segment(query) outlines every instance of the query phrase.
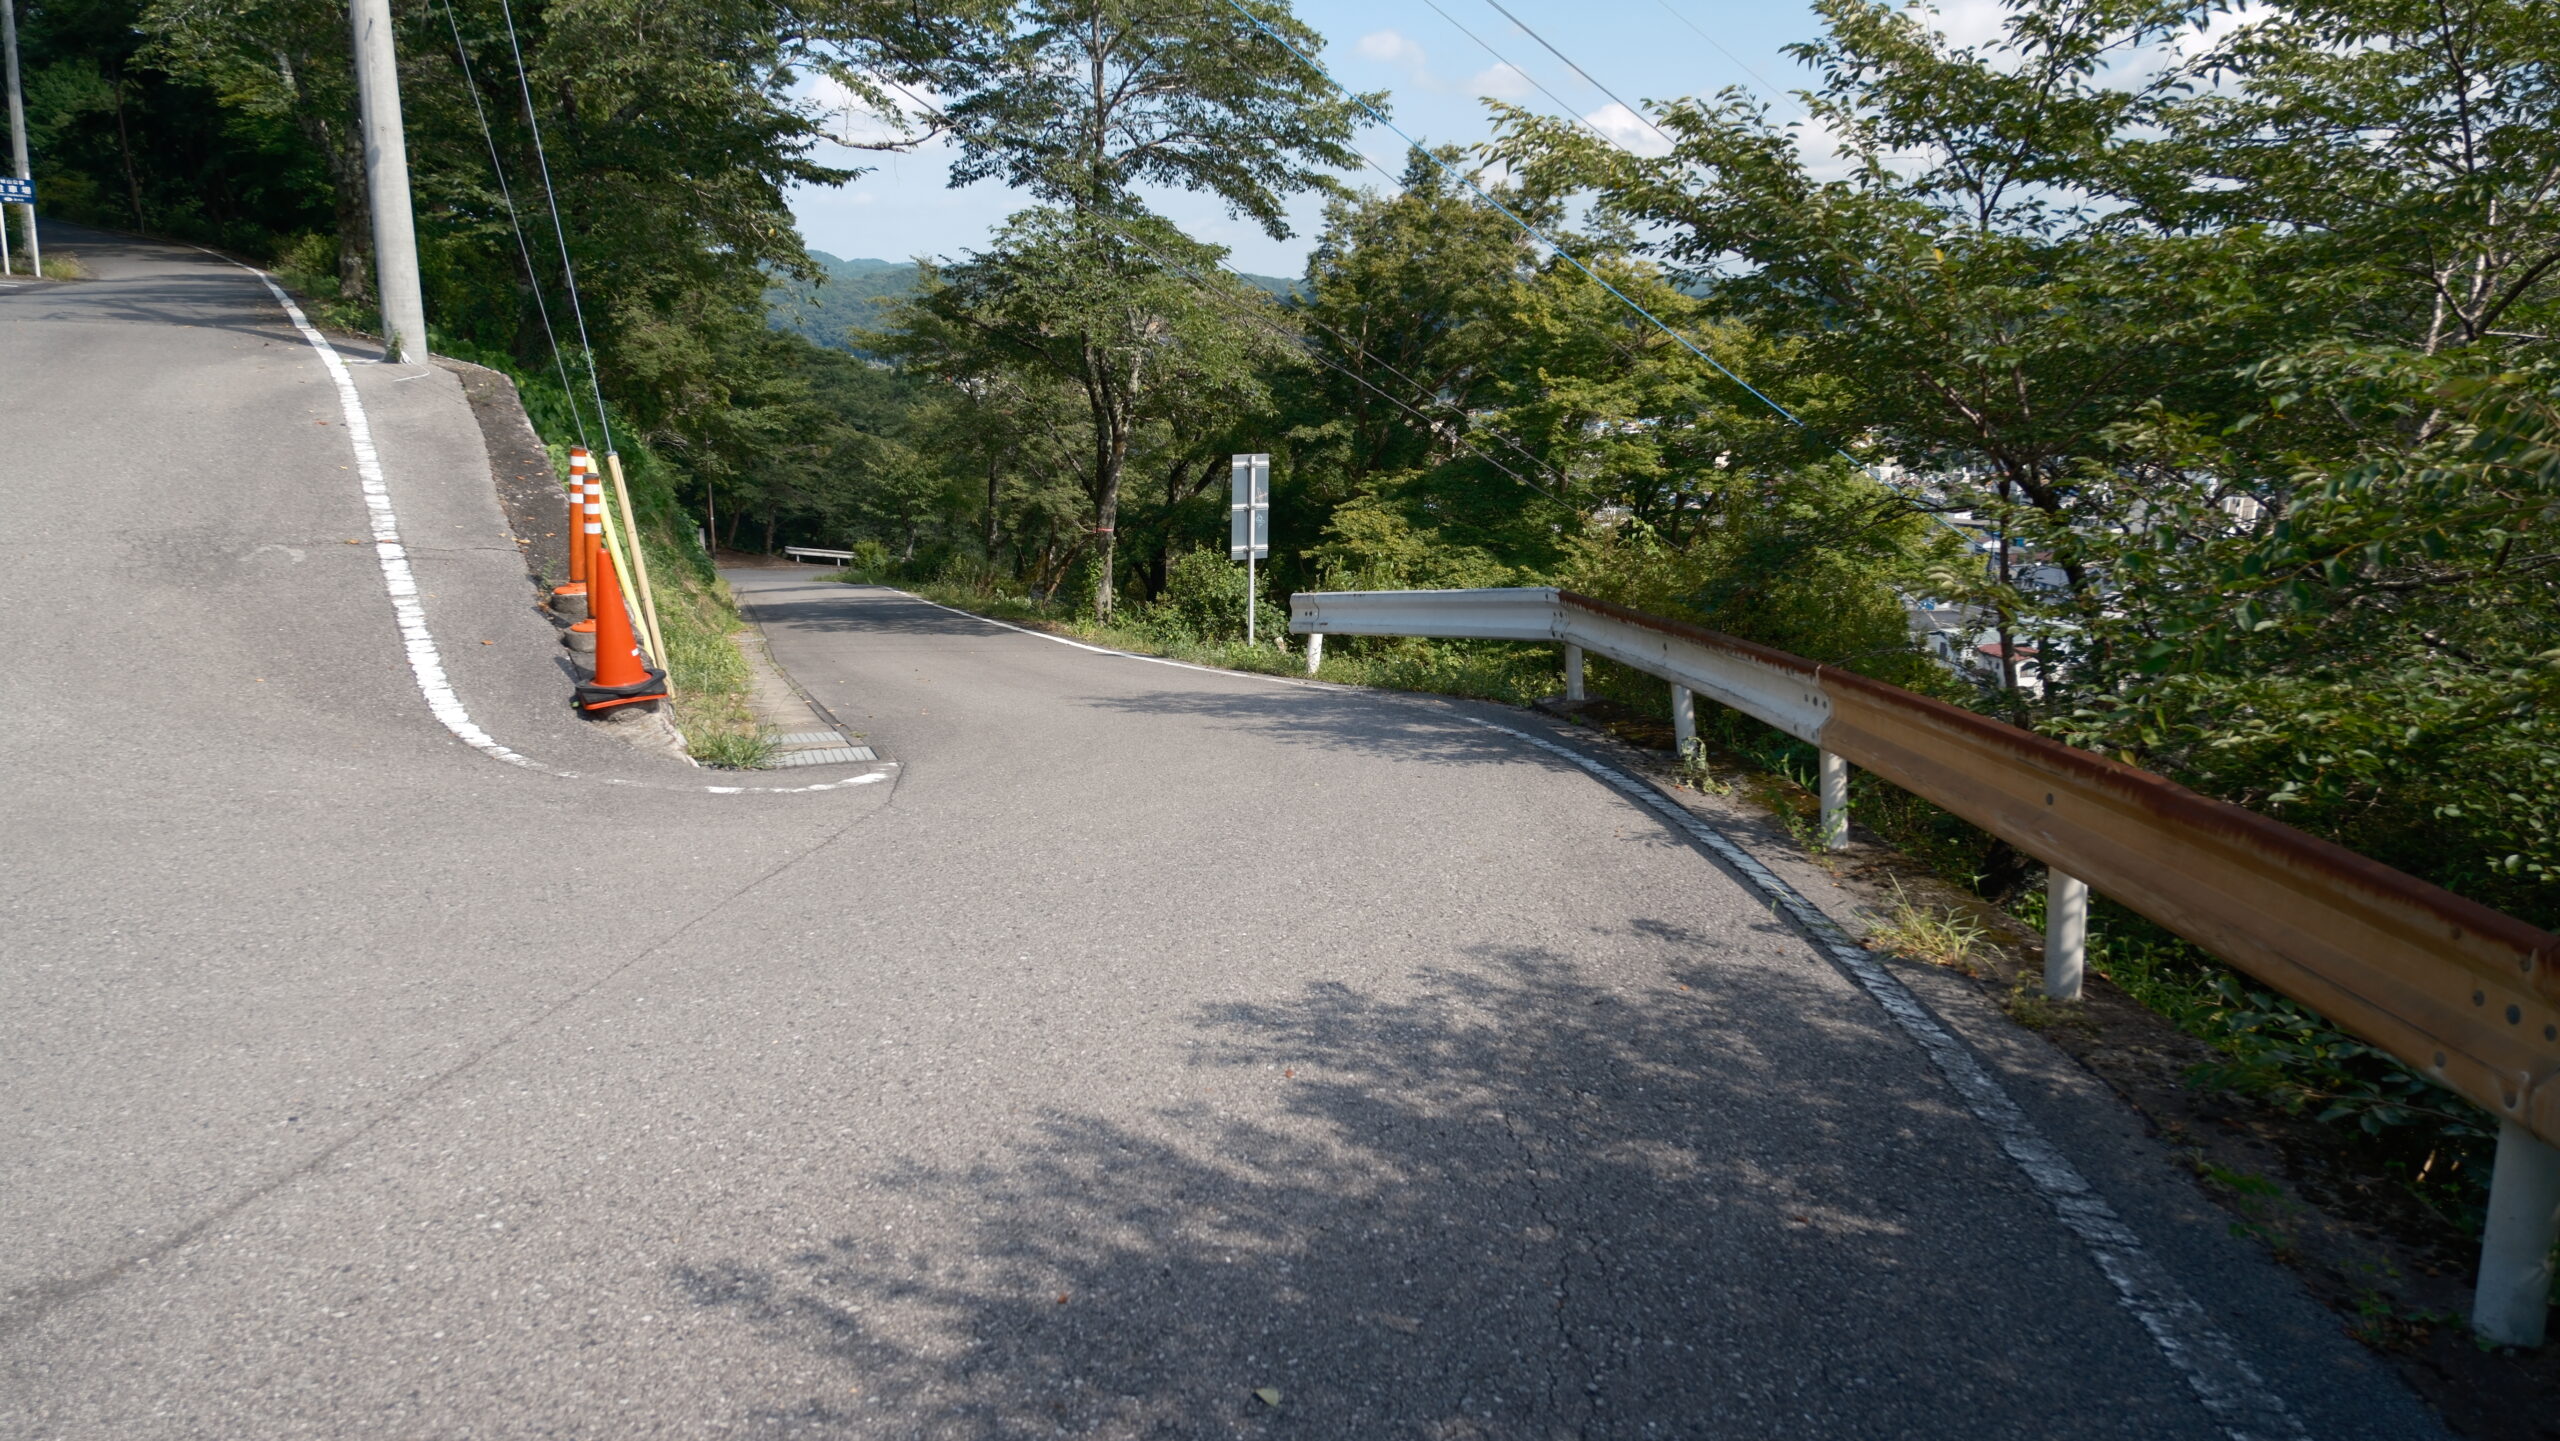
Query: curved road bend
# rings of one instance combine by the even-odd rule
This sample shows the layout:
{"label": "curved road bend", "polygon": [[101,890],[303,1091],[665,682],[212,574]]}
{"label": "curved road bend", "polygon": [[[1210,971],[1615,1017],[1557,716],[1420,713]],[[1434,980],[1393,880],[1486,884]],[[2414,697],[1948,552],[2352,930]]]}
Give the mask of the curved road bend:
{"label": "curved road bend", "polygon": [[[0,290],[0,386],[12,424],[0,512],[0,990],[0,1434],[31,1438],[439,1436],[2212,1437],[2230,1434],[1928,1059],[1871,999],[1689,838],[1578,768],[1464,717],[1519,718],[1096,655],[809,574],[739,575],[794,678],[898,764],[894,781],[814,795],[726,795],[578,729],[453,376],[352,361],[436,640],[472,717],[509,747],[577,778],[505,765],[460,743],[429,714],[401,651],[330,377],[252,275],[189,251],[66,233],[100,280]],[[2183,1182],[2128,1117],[2006,1035],[1983,1044],[2010,1089],[2311,1436],[2426,1438],[2437,1424]]]}

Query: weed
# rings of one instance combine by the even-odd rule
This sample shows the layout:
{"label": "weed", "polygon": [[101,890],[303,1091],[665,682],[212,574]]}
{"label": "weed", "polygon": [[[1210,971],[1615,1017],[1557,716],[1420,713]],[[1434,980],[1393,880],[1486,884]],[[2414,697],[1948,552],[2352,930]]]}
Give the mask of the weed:
{"label": "weed", "polygon": [[1720,797],[1731,796],[1734,787],[1714,773],[1704,741],[1693,737],[1682,748],[1678,763],[1678,774],[1682,782],[1704,794]]}
{"label": "weed", "polygon": [[1980,947],[1986,931],[1956,908],[1931,908],[1914,903],[1898,879],[1893,882],[1893,902],[1882,922],[1870,929],[1867,940],[1906,957],[1955,970],[1970,977],[1978,973],[1982,957]]}
{"label": "weed", "polygon": [[772,739],[753,729],[721,728],[700,733],[686,732],[690,750],[695,759],[710,767],[743,770],[763,769],[769,767],[774,749]]}
{"label": "weed", "polygon": [[2266,1245],[2280,1261],[2289,1261],[2296,1248],[2295,1225],[2300,1207],[2286,1196],[2281,1186],[2269,1178],[2197,1158],[2197,1171],[2208,1187],[2222,1192],[2242,1218],[2232,1223],[2229,1233],[2236,1237],[2256,1240]]}

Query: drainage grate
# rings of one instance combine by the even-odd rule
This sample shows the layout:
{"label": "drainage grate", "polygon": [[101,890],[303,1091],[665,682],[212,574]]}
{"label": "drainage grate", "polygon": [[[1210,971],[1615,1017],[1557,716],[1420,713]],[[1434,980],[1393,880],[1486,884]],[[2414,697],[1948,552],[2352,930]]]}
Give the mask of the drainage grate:
{"label": "drainage grate", "polygon": [[778,768],[833,764],[867,763],[877,760],[876,753],[869,746],[844,746],[830,749],[793,751],[773,756],[769,764]]}

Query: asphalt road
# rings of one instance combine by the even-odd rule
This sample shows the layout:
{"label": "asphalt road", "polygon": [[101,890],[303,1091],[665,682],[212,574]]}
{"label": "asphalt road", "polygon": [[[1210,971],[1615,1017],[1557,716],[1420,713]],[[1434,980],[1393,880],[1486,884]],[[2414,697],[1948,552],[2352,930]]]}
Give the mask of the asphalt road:
{"label": "asphalt road", "polygon": [[[736,577],[792,676],[895,764],[891,781],[816,794],[706,794],[703,776],[602,740],[562,712],[562,681],[460,390],[446,371],[353,363],[435,639],[475,722],[544,769],[501,764],[436,722],[402,653],[330,377],[253,276],[205,255],[64,232],[100,280],[0,290],[0,390],[9,418],[0,556],[0,1424],[7,1437],[423,1436],[2212,1437],[2229,1434],[1927,1056],[1834,963],[1686,835],[1577,767],[1467,717],[1547,733],[1529,717],[1147,664],[1002,630],[893,594],[781,571]],[[2251,1248],[2087,1078],[1991,1016],[1940,1010],[2313,1437],[2439,1436],[2420,1405]]]}

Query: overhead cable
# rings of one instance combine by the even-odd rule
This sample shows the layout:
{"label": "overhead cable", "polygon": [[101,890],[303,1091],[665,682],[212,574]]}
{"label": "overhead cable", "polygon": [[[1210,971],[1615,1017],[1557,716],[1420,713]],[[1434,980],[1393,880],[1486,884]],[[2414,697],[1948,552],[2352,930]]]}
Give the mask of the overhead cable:
{"label": "overhead cable", "polygon": [[1518,17],[1498,0],[1485,0],[1488,4],[1585,81],[1617,104],[1667,144],[1674,143],[1651,120],[1643,111],[1628,103],[1598,81]]}
{"label": "overhead cable", "polygon": [[476,80],[459,27],[453,0],[444,1],[466,90],[471,99],[490,154],[493,171],[526,274],[540,320],[582,446],[589,442],[583,406],[577,399],[547,307],[539,275],[535,269],[494,135],[476,86]]}
{"label": "overhead cable", "polygon": [[[1714,38],[1666,0],[1656,0],[1660,7],[1694,32],[1761,85],[1764,92],[1773,97],[1786,94]],[[1801,112],[1804,106],[1790,97],[1788,102]]]}
{"label": "overhead cable", "polygon": [[1236,0],[1225,2],[1266,38],[1288,51],[1381,125],[1402,139],[1412,151],[1443,172],[1455,177],[1478,197],[1568,263],[1658,330],[1795,426],[1806,429],[1805,422],[1627,295],[1553,238],[1495,197],[1470,175],[1454,168],[1427,149],[1359,94],[1350,90],[1332,72],[1273,30]]}
{"label": "overhead cable", "polygon": [[509,0],[500,0],[519,82],[519,86],[560,254],[563,271],[602,433],[607,455],[617,453],[595,363],[595,355],[583,317],[582,304],[548,166],[547,157]]}
{"label": "overhead cable", "polygon": [[[1299,313],[1366,359],[1413,387],[1417,395],[1428,401],[1434,399],[1431,388],[1382,359],[1314,315]],[[1431,426],[1432,419],[1355,372],[1335,364],[1314,349],[1303,336],[1286,337],[1303,345],[1309,358],[1339,372]],[[1100,211],[1088,212],[1109,225],[1125,239],[1169,269],[1177,270],[1205,294],[1210,292],[1204,278],[1149,247],[1129,228]],[[1496,428],[1488,433],[1523,458],[1563,483],[1570,483],[1553,465]],[[1460,437],[1457,443],[1523,484],[1563,502],[1565,497],[1520,475]],[[919,107],[948,123],[949,117],[937,107],[895,80],[886,82]],[[1437,402],[1464,420],[1467,414],[1452,402]],[[1392,180],[1393,174],[1364,154],[1362,158]],[[1219,267],[1242,281],[1243,273],[1221,261]],[[1264,323],[1260,317],[1250,317],[1257,326]]]}
{"label": "overhead cable", "polygon": [[1579,115],[1575,107],[1562,99],[1524,68],[1511,61],[1449,13],[1435,0],[1424,0],[1425,4],[1503,67],[1527,80],[1568,116],[1575,118],[1596,136],[1613,144],[1617,143],[1588,118]]}

